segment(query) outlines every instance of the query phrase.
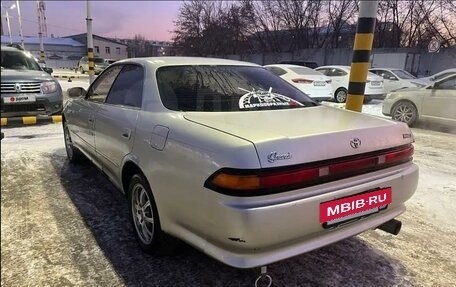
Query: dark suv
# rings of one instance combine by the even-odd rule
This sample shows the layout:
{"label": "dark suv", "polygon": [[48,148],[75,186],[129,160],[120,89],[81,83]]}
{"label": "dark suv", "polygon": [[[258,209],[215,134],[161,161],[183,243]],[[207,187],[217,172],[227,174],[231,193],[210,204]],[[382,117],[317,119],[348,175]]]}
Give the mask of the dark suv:
{"label": "dark suv", "polygon": [[38,62],[30,53],[14,47],[9,47],[1,46],[1,117],[8,117],[32,115],[51,115],[61,113],[63,106],[63,101],[62,90],[59,84],[50,74],[53,70],[49,68],[41,68]]}

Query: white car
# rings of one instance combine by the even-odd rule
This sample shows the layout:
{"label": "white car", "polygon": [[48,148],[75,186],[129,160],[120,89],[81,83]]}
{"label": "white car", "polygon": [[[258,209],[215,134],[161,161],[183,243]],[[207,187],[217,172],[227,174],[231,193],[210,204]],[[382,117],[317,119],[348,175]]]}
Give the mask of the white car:
{"label": "white car", "polygon": [[427,85],[426,82],[422,81],[406,71],[401,69],[389,68],[373,68],[368,70],[369,71],[383,78],[385,94],[398,90],[406,88],[423,87]]}
{"label": "white car", "polygon": [[430,85],[435,82],[448,76],[454,74],[456,74],[456,68],[450,68],[452,69],[447,69],[437,73],[431,76],[427,77],[419,78],[419,80],[424,81],[429,85]]}
{"label": "white car", "polygon": [[114,63],[97,77],[87,90],[75,87],[68,90],[69,97],[62,116],[67,159],[73,164],[87,157],[126,195],[133,230],[140,246],[145,252],[154,253],[169,249],[173,241],[170,235],[181,239],[223,263],[241,268],[262,266],[322,247],[368,230],[377,228],[397,235],[401,223],[394,219],[406,210],[405,202],[414,194],[418,180],[418,167],[413,162],[413,135],[406,124],[347,110],[320,105],[299,90],[260,66],[252,63],[220,59],[182,57],[128,58]]}
{"label": "white car", "polygon": [[[322,66],[315,69],[316,70],[331,78],[332,79],[333,95],[336,102],[341,103],[346,102],[348,92],[349,78],[351,66]],[[368,73],[365,89],[365,98],[364,102],[366,103],[373,99],[383,99],[385,95],[384,88],[383,79],[372,73]]]}
{"label": "white car", "polygon": [[456,127],[456,73],[439,80],[429,86],[418,88],[408,88],[389,93],[383,102],[382,113],[387,116],[391,116],[393,120],[401,121],[406,123],[411,126],[418,120],[422,120],[446,125]]}
{"label": "white car", "polygon": [[332,80],[328,77],[319,72],[307,67],[300,66],[296,65],[286,64],[274,64],[263,66],[268,70],[287,81],[308,95],[313,99],[319,101],[323,101],[332,99]]}

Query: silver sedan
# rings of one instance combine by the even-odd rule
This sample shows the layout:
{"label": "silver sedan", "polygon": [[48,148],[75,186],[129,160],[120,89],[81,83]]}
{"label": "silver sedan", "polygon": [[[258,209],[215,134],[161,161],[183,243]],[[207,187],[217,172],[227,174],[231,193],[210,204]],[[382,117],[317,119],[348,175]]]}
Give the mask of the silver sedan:
{"label": "silver sedan", "polygon": [[320,105],[290,84],[258,65],[236,61],[205,58],[161,57],[122,60],[108,67],[87,90],[72,87],[63,114],[63,124],[68,160],[73,163],[89,158],[128,197],[131,219],[139,245],[145,252],[154,253],[169,249],[175,242],[172,238],[183,240],[225,264],[240,268],[261,266],[306,252],[377,227],[393,234],[399,233],[400,222],[393,219],[405,211],[405,203],[415,192],[418,179],[418,168],[413,162],[413,135],[406,124]]}

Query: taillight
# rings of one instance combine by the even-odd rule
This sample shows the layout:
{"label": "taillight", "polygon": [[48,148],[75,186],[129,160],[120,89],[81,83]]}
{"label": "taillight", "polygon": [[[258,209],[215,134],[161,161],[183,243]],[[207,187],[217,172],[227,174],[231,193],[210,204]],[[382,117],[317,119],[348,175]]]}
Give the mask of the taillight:
{"label": "taillight", "polygon": [[297,79],[293,79],[291,80],[295,83],[308,84],[314,83],[313,82],[313,80],[306,79],[300,78],[295,78]]}
{"label": "taillight", "polygon": [[238,196],[252,196],[270,194],[300,188],[311,186],[327,182],[378,170],[396,165],[412,160],[414,149],[412,144],[401,147],[359,155],[311,163],[302,165],[292,166],[281,168],[246,170],[224,168],[216,172],[207,179],[204,186],[224,194]]}

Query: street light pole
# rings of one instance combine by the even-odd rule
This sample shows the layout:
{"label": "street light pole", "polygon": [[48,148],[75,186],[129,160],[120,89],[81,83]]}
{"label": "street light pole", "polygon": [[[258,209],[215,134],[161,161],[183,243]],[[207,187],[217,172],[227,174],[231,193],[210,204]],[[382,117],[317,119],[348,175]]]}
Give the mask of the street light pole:
{"label": "street light pole", "polygon": [[21,46],[24,47],[24,42],[23,33],[22,24],[20,8],[19,0],[16,0],[17,11],[18,15],[19,26],[19,30],[21,39]]}
{"label": "street light pole", "polygon": [[88,70],[89,76],[89,80],[90,84],[92,84],[94,80],[94,62],[93,43],[92,26],[92,22],[90,4],[90,0],[87,0],[87,16],[86,20],[87,24],[87,48],[88,60],[89,72]]}
{"label": "street light pole", "polygon": [[8,33],[10,41],[10,44],[14,43],[13,42],[12,40],[11,29],[9,17],[9,13],[7,9],[6,12],[6,20],[8,29]]}
{"label": "street light pole", "polygon": [[38,23],[38,31],[40,46],[40,62],[45,63],[44,42],[43,44],[43,33],[42,16],[42,12],[41,5],[40,1],[37,1],[37,5]]}
{"label": "street light pole", "polygon": [[10,18],[8,10],[13,9],[16,7],[16,4],[12,4],[11,6],[7,7],[4,6],[3,3],[1,3],[2,11],[5,10],[5,14],[8,30],[10,42],[10,44],[13,44],[12,37],[10,21]]}

